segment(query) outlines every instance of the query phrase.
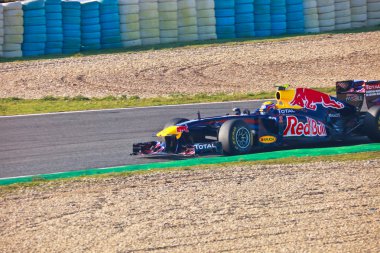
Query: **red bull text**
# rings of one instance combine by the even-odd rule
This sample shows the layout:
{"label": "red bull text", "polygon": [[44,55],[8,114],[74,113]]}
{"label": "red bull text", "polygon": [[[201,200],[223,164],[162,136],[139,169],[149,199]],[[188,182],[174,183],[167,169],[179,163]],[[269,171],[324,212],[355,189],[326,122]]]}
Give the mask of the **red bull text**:
{"label": "red bull text", "polygon": [[283,135],[284,137],[291,136],[303,136],[307,137],[320,136],[327,136],[327,134],[326,129],[324,124],[313,119],[307,117],[307,122],[305,123],[299,121],[297,117],[293,116],[288,116],[287,119],[287,125],[285,131],[284,130]]}
{"label": "red bull text", "polygon": [[344,105],[340,102],[336,101],[330,96],[321,92],[316,91],[311,89],[303,88],[297,88],[293,99],[290,103],[290,105],[297,105],[304,108],[315,111],[317,109],[317,105],[320,104],[324,107],[327,108],[331,108],[340,109],[344,108]]}

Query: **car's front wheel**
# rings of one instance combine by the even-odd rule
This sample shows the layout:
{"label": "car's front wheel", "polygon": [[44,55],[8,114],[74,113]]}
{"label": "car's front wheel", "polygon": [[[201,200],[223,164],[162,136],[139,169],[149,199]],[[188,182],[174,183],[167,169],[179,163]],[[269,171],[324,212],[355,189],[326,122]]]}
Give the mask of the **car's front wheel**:
{"label": "car's front wheel", "polygon": [[229,120],[223,124],[219,130],[218,139],[222,144],[223,149],[224,153],[230,155],[245,154],[251,151],[253,144],[254,138],[251,130],[248,124],[241,120]]}

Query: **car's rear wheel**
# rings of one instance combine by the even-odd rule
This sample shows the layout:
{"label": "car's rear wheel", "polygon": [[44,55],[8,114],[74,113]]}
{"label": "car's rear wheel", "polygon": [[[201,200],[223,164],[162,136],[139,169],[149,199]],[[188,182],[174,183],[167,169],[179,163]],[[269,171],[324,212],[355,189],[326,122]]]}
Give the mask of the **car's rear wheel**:
{"label": "car's rear wheel", "polygon": [[375,106],[371,108],[370,108],[366,114],[366,116],[364,122],[364,129],[367,135],[371,140],[376,142],[380,142],[380,106]]}
{"label": "car's rear wheel", "polygon": [[173,118],[164,125],[164,128],[168,128],[167,127],[176,125],[190,120],[186,119],[187,118]]}
{"label": "car's rear wheel", "polygon": [[224,153],[230,155],[245,154],[251,151],[253,144],[253,135],[251,130],[248,124],[241,120],[229,120],[222,125],[219,131],[218,139],[222,144],[223,149]]}

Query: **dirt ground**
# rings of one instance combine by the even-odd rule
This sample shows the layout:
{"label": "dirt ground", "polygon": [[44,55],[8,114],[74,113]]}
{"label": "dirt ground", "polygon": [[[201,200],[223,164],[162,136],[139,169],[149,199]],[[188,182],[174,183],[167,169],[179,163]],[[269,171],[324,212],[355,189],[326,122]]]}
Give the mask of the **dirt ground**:
{"label": "dirt ground", "polygon": [[9,63],[0,63],[0,97],[40,98],[47,95],[60,96],[71,96],[82,95],[92,97],[103,97],[107,95],[121,95],[147,97],[177,93],[193,94],[202,92],[211,93],[223,92],[233,93],[273,91],[273,85],[290,83],[294,86],[319,87],[334,85],[336,81],[351,79],[380,79],[380,31],[371,32],[351,34],[321,35],[296,38],[275,42],[241,43],[237,45],[224,45],[218,46],[176,49],[130,53],[107,54],[92,56]]}
{"label": "dirt ground", "polygon": [[53,182],[37,187],[0,193],[0,252],[199,252],[380,252],[380,158],[365,161],[321,163],[286,165],[254,166],[250,165],[219,168],[163,172],[110,178],[86,179],[69,182]]}

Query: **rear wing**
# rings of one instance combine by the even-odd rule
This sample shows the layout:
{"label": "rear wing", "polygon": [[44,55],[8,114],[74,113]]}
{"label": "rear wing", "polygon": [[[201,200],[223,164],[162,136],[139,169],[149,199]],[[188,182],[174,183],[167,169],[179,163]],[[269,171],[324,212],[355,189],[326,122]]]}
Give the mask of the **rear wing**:
{"label": "rear wing", "polygon": [[338,99],[352,105],[356,107],[358,111],[366,111],[373,106],[380,105],[380,80],[373,81],[357,80],[349,80],[343,81],[336,82],[336,91]]}

